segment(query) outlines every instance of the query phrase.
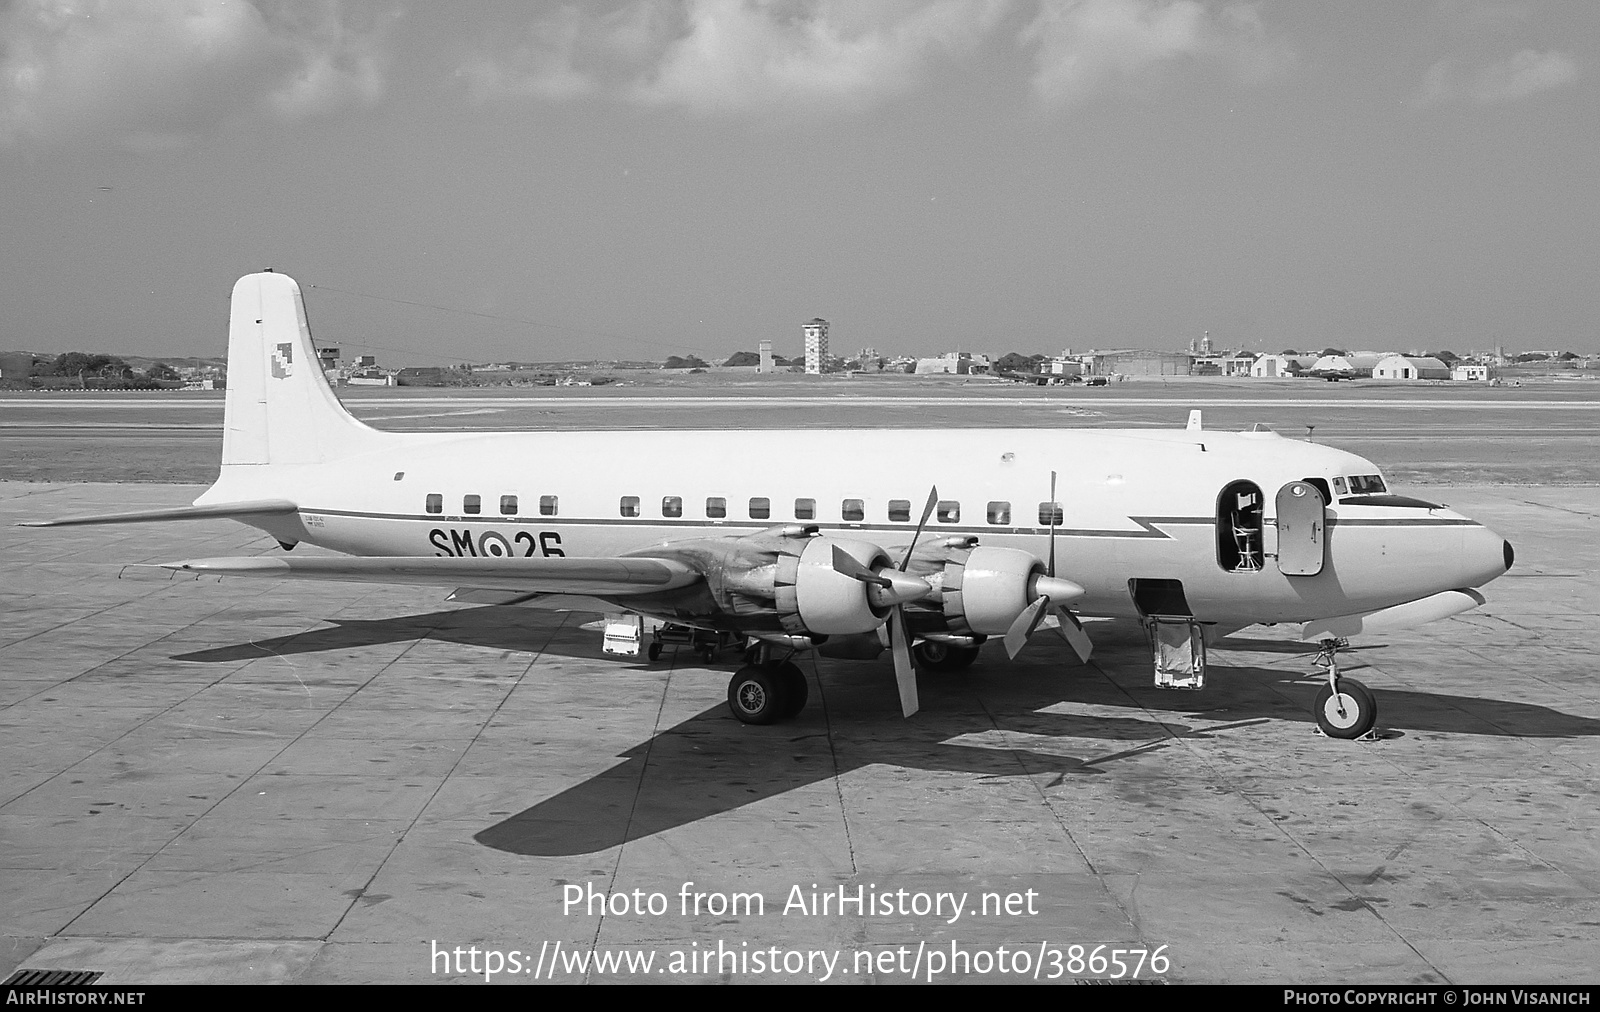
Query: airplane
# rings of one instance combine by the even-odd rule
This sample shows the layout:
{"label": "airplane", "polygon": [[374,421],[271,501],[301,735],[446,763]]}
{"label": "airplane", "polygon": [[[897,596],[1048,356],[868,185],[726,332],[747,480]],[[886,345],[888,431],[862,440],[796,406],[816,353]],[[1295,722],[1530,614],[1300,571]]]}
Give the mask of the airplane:
{"label": "airplane", "polygon": [[[30,527],[230,518],[270,534],[284,553],[163,563],[180,573],[454,587],[450,601],[603,612],[622,653],[637,654],[646,622],[744,643],[747,657],[728,683],[728,707],[743,723],[767,724],[795,717],[807,700],[807,681],[791,659],[799,651],[870,660],[889,650],[905,717],[919,709],[916,669],[955,670],[974,663],[985,640],[999,637],[1012,658],[1043,627],[1057,632],[1084,663],[1093,651],[1085,620],[1134,619],[1147,629],[1158,687],[1202,689],[1208,642],[1253,624],[1298,623],[1328,672],[1313,709],[1323,734],[1349,740],[1371,735],[1378,712],[1371,690],[1340,673],[1336,654],[1352,635],[1389,631],[1453,615],[1485,603],[1479,588],[1512,568],[1513,546],[1483,525],[1444,506],[1393,493],[1371,461],[1324,445],[1288,439],[1261,425],[1240,433],[1205,430],[1197,411],[1177,430],[1036,430],[567,431],[508,433],[393,433],[368,427],[345,410],[320,369],[300,289],[288,275],[267,271],[240,278],[232,292],[222,459],[218,480],[188,507],[32,521]],[[739,465],[696,472],[680,462],[698,448]],[[302,542],[341,554],[313,557],[288,555]]]}

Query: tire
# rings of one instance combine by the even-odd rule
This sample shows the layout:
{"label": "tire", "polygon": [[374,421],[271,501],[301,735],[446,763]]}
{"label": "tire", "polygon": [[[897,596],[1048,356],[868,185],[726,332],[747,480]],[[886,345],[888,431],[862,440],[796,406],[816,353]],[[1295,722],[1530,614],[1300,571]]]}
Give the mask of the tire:
{"label": "tire", "polygon": [[784,702],[781,718],[787,719],[797,716],[803,709],[808,699],[809,692],[808,683],[802,671],[791,662],[784,662],[775,670],[781,682]]}
{"label": "tire", "polygon": [[979,649],[940,641],[925,640],[911,648],[916,665],[931,672],[947,672],[961,670],[971,666],[978,657]]}
{"label": "tire", "polygon": [[709,664],[715,661],[717,654],[717,649],[715,645],[708,644],[702,646],[699,650],[699,655],[703,662]]}
{"label": "tire", "polygon": [[743,723],[761,725],[771,724],[784,716],[788,701],[782,676],[771,668],[749,665],[740,668],[729,682],[728,704],[735,717]]}
{"label": "tire", "polygon": [[652,642],[647,649],[647,653],[648,659],[652,662],[659,661],[663,650],[662,644],[658,642]]}
{"label": "tire", "polygon": [[1377,719],[1377,705],[1371,692],[1360,682],[1354,679],[1341,677],[1338,681],[1340,691],[1337,702],[1331,688],[1325,684],[1315,699],[1314,714],[1319,728],[1329,737],[1348,740],[1357,739],[1371,731]]}

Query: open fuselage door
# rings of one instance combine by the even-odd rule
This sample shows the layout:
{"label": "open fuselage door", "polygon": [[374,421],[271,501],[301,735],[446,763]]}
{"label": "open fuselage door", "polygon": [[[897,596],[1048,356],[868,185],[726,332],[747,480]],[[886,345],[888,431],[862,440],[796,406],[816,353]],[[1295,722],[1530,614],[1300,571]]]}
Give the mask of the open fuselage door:
{"label": "open fuselage door", "polygon": [[1283,486],[1276,495],[1276,521],[1278,540],[1277,562],[1281,572],[1289,576],[1315,576],[1323,570],[1326,551],[1326,503],[1318,488],[1305,481],[1295,481]]}

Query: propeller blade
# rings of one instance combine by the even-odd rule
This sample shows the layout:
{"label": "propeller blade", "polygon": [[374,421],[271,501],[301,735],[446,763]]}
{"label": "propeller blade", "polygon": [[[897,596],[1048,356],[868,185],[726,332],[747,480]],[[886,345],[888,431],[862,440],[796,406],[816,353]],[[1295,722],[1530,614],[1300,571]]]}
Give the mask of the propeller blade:
{"label": "propeller blade", "polygon": [[920,709],[915,671],[913,667],[906,632],[903,610],[897,606],[892,611],[887,621],[897,684],[904,717],[909,718]]}
{"label": "propeller blade", "polygon": [[891,581],[869,569],[849,554],[841,546],[834,544],[832,555],[832,567],[837,573],[862,582],[888,588],[892,586]]}
{"label": "propeller blade", "polygon": [[1053,578],[1056,572],[1055,560],[1056,556],[1056,536],[1058,505],[1056,499],[1057,471],[1052,470],[1050,484],[1050,499],[1051,519],[1049,535],[1049,556],[1046,573]]}
{"label": "propeller blade", "polygon": [[899,568],[902,572],[906,571],[915,546],[929,519],[936,508],[938,499],[937,486],[930,487],[930,493],[918,524],[914,532],[913,538],[905,553]]}
{"label": "propeller blade", "polygon": [[1004,636],[1003,642],[1008,655],[1014,659],[1023,648],[1041,620],[1046,609],[1051,603],[1048,597],[1040,596],[1021,612],[1013,622]]}
{"label": "propeller blade", "polygon": [[1055,611],[1060,623],[1056,630],[1074,651],[1082,663],[1087,663],[1092,653],[1093,644],[1076,616],[1065,607],[1057,607]]}

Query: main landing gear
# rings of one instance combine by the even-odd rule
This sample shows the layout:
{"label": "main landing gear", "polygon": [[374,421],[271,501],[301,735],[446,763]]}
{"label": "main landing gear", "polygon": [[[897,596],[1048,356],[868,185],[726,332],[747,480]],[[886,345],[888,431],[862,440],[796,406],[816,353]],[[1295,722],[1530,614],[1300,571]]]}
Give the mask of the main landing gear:
{"label": "main landing gear", "polygon": [[962,670],[973,664],[979,655],[979,648],[975,646],[967,646],[943,641],[923,640],[912,647],[913,657],[918,668],[932,672],[948,672]]}
{"label": "main landing gear", "polygon": [[1336,652],[1349,644],[1345,639],[1329,638],[1320,641],[1320,650],[1314,663],[1326,667],[1329,680],[1316,697],[1314,712],[1319,729],[1329,737],[1349,740],[1360,739],[1370,735],[1377,719],[1377,707],[1374,697],[1364,684],[1352,678],[1339,676]]}
{"label": "main landing gear", "polygon": [[728,691],[728,704],[734,715],[743,723],[764,725],[794,717],[802,710],[808,698],[808,684],[804,675],[796,665],[787,660],[775,663],[767,662],[747,664],[738,669],[730,681]]}

